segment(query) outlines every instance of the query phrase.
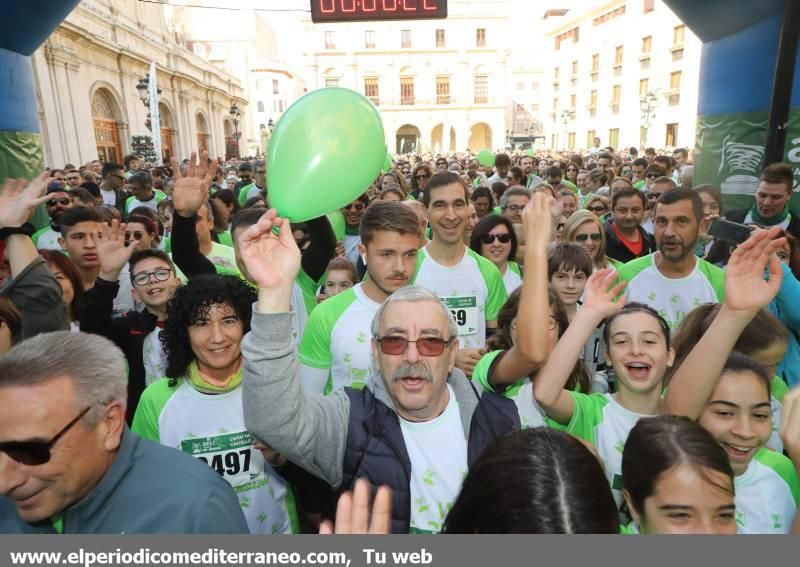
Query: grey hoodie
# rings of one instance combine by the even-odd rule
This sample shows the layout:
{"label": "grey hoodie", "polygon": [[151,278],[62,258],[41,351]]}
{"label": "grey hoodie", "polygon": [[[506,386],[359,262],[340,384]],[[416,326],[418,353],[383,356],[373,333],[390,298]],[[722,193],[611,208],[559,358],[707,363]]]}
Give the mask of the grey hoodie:
{"label": "grey hoodie", "polygon": [[[306,392],[298,379],[295,347],[291,332],[292,313],[259,314],[254,307],[250,331],[243,340],[242,351],[244,356],[243,379],[243,398],[245,423],[250,432],[297,465],[325,481],[336,489],[343,481],[343,465],[349,425],[350,401],[346,393],[340,390],[324,397]],[[470,426],[479,398],[466,376],[458,369],[454,369],[448,379],[460,410],[465,439],[469,439]],[[380,376],[369,381],[367,388],[383,403],[390,408],[396,408]]]}

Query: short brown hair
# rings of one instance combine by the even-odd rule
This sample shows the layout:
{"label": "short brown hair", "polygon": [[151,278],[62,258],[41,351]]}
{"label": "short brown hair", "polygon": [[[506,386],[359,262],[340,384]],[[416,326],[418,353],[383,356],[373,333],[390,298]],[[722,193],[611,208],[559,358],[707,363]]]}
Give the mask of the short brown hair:
{"label": "short brown hair", "polygon": [[460,185],[463,188],[465,201],[469,202],[469,194],[468,189],[461,176],[454,172],[447,171],[434,174],[429,180],[426,191],[422,195],[422,201],[426,208],[430,207],[431,199],[431,194],[434,189],[456,183]]}
{"label": "short brown hair", "polygon": [[548,253],[548,282],[557,271],[574,271],[577,273],[584,273],[588,279],[594,270],[593,262],[586,251],[579,244],[572,242],[561,242],[551,247]]}
{"label": "short brown hair", "polygon": [[793,170],[788,164],[780,162],[771,164],[762,171],[759,181],[774,184],[785,184],[787,188],[787,192],[792,192],[793,188]]}
{"label": "short brown hair", "polygon": [[398,233],[402,235],[409,234],[418,236],[420,232],[419,218],[410,208],[406,207],[399,202],[387,201],[375,201],[367,208],[362,217],[360,227],[360,237],[362,244],[366,245],[373,240],[376,232],[381,231],[389,231]]}

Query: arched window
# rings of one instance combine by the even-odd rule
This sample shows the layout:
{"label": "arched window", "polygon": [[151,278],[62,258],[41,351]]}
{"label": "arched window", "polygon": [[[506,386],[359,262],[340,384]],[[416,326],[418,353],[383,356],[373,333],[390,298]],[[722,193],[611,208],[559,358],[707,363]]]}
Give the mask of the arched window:
{"label": "arched window", "polygon": [[264,112],[264,102],[262,101],[258,101],[257,104],[257,112]]}

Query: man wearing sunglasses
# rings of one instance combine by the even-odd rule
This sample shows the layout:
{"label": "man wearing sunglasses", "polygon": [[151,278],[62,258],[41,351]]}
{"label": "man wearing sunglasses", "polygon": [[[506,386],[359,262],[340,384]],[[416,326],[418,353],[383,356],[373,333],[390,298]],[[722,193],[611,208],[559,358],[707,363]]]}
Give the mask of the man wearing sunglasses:
{"label": "man wearing sunglasses", "polygon": [[33,235],[32,239],[38,250],[61,250],[59,239],[61,235],[59,222],[62,215],[65,210],[72,208],[73,203],[69,194],[63,185],[54,181],[49,184],[47,188],[45,206],[47,212],[50,218],[49,226],[42,228]]}
{"label": "man wearing sunglasses", "polygon": [[[501,273],[492,262],[476,253],[464,244],[463,238],[468,222],[468,191],[461,177],[451,171],[434,175],[429,182],[428,191],[424,194],[423,203],[427,208],[433,238],[418,254],[417,269],[413,282],[436,292],[449,307],[458,324],[458,334],[461,346],[455,364],[469,376],[483,353],[487,336],[496,326],[496,318],[507,297]],[[527,204],[527,189],[520,188]],[[511,189],[504,194],[503,198],[515,190]]]}
{"label": "man wearing sunglasses", "polygon": [[[129,371],[126,419],[131,422],[140,397],[146,386],[163,377],[166,369],[166,360],[159,334],[167,318],[167,305],[180,284],[172,261],[165,252],[157,250],[136,251],[136,240],[126,244],[126,226],[113,220],[111,226],[103,226],[103,237],[96,248],[100,270],[94,286],[83,294],[82,301],[81,332],[102,335],[113,341],[125,354]],[[144,311],[131,310],[120,317],[113,317],[113,303],[120,289],[120,275],[127,265],[134,298],[145,305]]]}
{"label": "man wearing sunglasses", "polygon": [[0,358],[0,476],[0,533],[249,533],[236,496],[229,484],[204,464],[173,449],[142,440],[125,426],[126,369],[124,356],[110,341],[101,337],[63,331],[43,334],[24,341]]}
{"label": "man wearing sunglasses", "polygon": [[[492,393],[482,395],[454,365],[459,347],[458,328],[448,309],[434,293],[419,286],[404,287],[392,294],[382,305],[372,320],[370,345],[378,372],[363,391],[346,388],[323,398],[305,391],[296,376],[296,357],[289,331],[291,323],[290,302],[292,283],[300,265],[300,255],[289,231],[289,222],[270,211],[241,237],[241,257],[259,287],[259,299],[254,308],[250,331],[241,343],[244,357],[244,413],[248,430],[290,461],[325,481],[337,491],[351,490],[357,478],[367,476],[374,485],[387,484],[393,489],[392,533],[438,532],[444,519],[441,510],[447,510],[460,490],[461,480],[482,449],[496,437],[519,427],[519,417],[514,402]],[[275,225],[280,226],[280,235],[272,233]]]}
{"label": "man wearing sunglasses", "polygon": [[116,208],[124,215],[125,203],[129,195],[125,192],[123,188],[127,181],[124,175],[123,167],[116,163],[109,162],[102,166],[102,180],[100,186],[100,195],[105,206]]}
{"label": "man wearing sunglasses", "polygon": [[416,215],[401,203],[391,202],[375,202],[364,214],[361,222],[359,252],[366,256],[367,277],[362,282],[317,306],[311,314],[299,345],[298,356],[301,363],[300,380],[309,391],[325,394],[347,387],[362,389],[373,374],[372,354],[368,340],[372,320],[379,307],[390,294],[407,285],[415,270],[419,245],[419,223]]}
{"label": "man wearing sunglasses", "polygon": [[343,207],[342,211],[345,221],[345,236],[343,241],[344,253],[345,257],[355,265],[357,266],[360,258],[359,245],[361,244],[360,233],[360,223],[365,211],[369,204],[369,200],[366,195],[362,195],[349,204]]}

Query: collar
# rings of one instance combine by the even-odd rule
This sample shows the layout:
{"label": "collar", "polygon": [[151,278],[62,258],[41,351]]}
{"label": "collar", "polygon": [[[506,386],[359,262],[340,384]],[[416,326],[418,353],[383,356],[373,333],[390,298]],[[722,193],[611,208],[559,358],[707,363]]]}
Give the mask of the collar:
{"label": "collar", "polygon": [[91,517],[95,516],[102,510],[117,491],[117,487],[128,475],[129,470],[134,466],[137,449],[140,439],[125,425],[122,434],[119,447],[110,467],[99,482],[83,499],[61,512],[62,520],[67,527],[85,524]]}
{"label": "collar", "polygon": [[240,386],[242,381],[242,363],[241,358],[238,370],[234,374],[229,377],[227,385],[223,387],[216,386],[205,380],[202,374],[199,370],[196,360],[191,362],[187,370],[187,378],[190,384],[197,390],[203,393],[212,394],[221,394],[230,392]]}

